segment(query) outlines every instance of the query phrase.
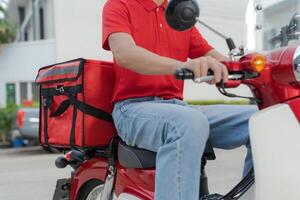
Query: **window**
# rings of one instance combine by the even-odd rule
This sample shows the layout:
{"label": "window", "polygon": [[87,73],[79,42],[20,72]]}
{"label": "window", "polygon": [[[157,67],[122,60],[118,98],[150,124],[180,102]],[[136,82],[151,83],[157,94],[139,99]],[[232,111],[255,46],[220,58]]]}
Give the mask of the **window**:
{"label": "window", "polygon": [[[26,10],[24,6],[19,6],[18,9],[19,17],[20,27],[21,27],[25,19],[26,15]],[[24,40],[27,41],[28,41],[28,35],[27,31],[25,31],[24,36]]]}
{"label": "window", "polygon": [[39,100],[40,90],[39,85],[38,85],[34,82],[20,82],[16,83],[7,83],[6,86],[6,104],[9,105],[14,104],[23,105],[23,103],[27,103],[29,105],[28,103],[39,103],[40,98]]}
{"label": "window", "polygon": [[28,93],[27,82],[21,82],[20,85],[20,96],[21,104],[24,100],[28,100]]}
{"label": "window", "polygon": [[40,90],[39,92],[39,87],[36,83],[32,82],[34,83],[31,83],[32,89],[32,100],[35,102],[39,102],[39,96]]}
{"label": "window", "polygon": [[7,84],[6,85],[6,104],[9,105],[16,104],[16,87],[14,83],[9,83]]}

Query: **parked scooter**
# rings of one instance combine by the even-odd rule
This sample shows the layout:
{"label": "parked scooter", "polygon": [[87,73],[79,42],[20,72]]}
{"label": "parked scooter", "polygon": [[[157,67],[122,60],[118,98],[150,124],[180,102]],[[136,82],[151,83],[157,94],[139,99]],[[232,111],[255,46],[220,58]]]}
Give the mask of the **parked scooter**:
{"label": "parked scooter", "polygon": [[[229,97],[242,97],[228,92],[226,88],[236,88],[242,84],[249,86],[255,97],[245,97],[258,104],[260,111],[250,119],[250,131],[255,173],[254,169],[236,186],[227,194],[223,196],[214,194],[209,194],[205,172],[206,161],[216,159],[212,147],[208,144],[203,157],[200,195],[199,199],[206,200],[293,200],[300,199],[300,155],[300,128],[299,124],[300,120],[300,44],[289,45],[289,41],[299,39],[299,17],[296,13],[300,11],[300,3],[294,2],[293,11],[289,12],[293,17],[290,23],[276,35],[265,38],[265,42],[271,47],[282,46],[265,54],[251,53],[244,55],[244,49],[237,50],[232,40],[226,37],[230,52],[231,61],[223,62],[228,68],[230,81],[226,84],[222,83],[216,85],[222,94]],[[80,200],[154,200],[155,153],[149,151],[128,146],[118,138],[114,138],[106,149],[98,150],[74,149],[56,160],[56,166],[61,169],[69,165],[75,170],[71,173],[71,178],[62,179],[58,180],[54,197],[55,200],[61,199]],[[199,8],[196,2],[192,0],[174,0],[169,3],[166,13],[167,20],[171,27],[182,31],[191,28],[199,19]],[[177,71],[175,75],[177,79],[194,79],[193,73],[185,68]],[[200,83],[212,79],[212,73],[207,76],[195,81]],[[251,8],[255,10],[261,10],[261,6],[256,4]],[[279,24],[273,24],[277,30]]]}

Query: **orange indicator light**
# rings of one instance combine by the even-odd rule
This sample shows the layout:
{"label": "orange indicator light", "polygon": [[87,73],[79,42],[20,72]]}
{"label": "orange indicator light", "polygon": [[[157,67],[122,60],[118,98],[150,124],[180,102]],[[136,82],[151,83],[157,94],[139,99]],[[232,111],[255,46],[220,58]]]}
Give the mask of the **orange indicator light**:
{"label": "orange indicator light", "polygon": [[252,58],[251,65],[254,71],[259,72],[263,71],[265,69],[266,63],[266,58],[262,55],[258,54],[256,55]]}

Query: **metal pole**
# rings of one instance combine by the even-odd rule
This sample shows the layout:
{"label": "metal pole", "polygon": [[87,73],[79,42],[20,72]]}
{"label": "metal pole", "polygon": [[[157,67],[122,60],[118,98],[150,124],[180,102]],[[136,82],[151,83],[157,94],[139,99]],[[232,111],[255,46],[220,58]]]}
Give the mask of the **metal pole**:
{"label": "metal pole", "polygon": [[34,1],[33,4],[33,28],[34,40],[39,40],[40,38],[40,0],[32,0]]}

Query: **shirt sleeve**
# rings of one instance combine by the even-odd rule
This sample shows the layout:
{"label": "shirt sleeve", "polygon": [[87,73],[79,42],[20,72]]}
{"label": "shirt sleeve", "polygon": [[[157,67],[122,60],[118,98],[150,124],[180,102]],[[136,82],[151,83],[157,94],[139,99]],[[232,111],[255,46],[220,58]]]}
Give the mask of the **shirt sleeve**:
{"label": "shirt sleeve", "polygon": [[193,27],[191,30],[190,42],[189,53],[189,58],[193,59],[199,57],[206,55],[207,53],[213,49],[213,48],[202,36],[196,27]]}
{"label": "shirt sleeve", "polygon": [[131,26],[128,9],[126,5],[122,2],[119,0],[108,0],[105,5],[103,9],[102,16],[102,48],[106,50],[110,50],[109,43],[108,45],[108,40],[109,36],[113,33],[122,32],[127,33],[131,35],[132,34],[131,30]]}

